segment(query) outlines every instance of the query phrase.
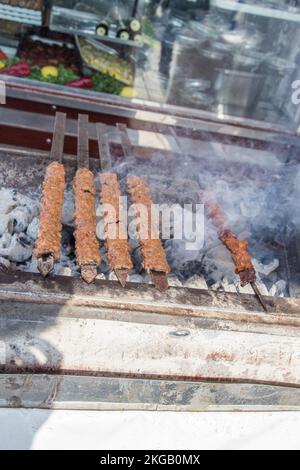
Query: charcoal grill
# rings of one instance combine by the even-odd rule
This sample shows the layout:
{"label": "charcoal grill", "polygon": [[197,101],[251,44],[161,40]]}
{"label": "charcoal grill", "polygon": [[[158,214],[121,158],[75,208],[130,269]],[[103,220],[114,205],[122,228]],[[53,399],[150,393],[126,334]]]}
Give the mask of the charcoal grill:
{"label": "charcoal grill", "polygon": [[[283,251],[291,288],[289,297],[264,297],[268,312],[264,312],[253,295],[174,287],[162,294],[151,285],[128,283],[125,290],[116,281],[98,280],[88,286],[79,278],[54,276],[44,279],[38,274],[19,272],[0,274],[0,406],[63,409],[132,409],[193,411],[208,410],[299,410],[300,386],[300,301],[298,297],[299,261],[296,240]],[[76,171],[76,135],[77,115],[90,108],[90,167],[99,167],[98,137],[102,136],[100,144],[101,168],[105,169],[110,161],[134,154],[138,162],[149,158],[170,159],[187,157],[181,146],[182,138],[191,139],[194,150],[202,142],[224,143],[248,150],[271,151],[283,161],[297,160],[299,153],[299,139],[280,131],[246,126],[221,125],[212,121],[172,115],[171,110],[135,109],[118,100],[109,103],[99,99],[98,107],[82,100],[68,97],[57,91],[37,99],[38,92],[18,83],[9,82],[7,106],[1,108],[0,179],[2,186],[14,187],[24,192],[34,191],[40,186],[49,157],[55,111],[62,111],[68,115],[64,160],[69,182]],[[111,141],[107,132],[111,130],[118,140]],[[99,123],[98,134],[94,123]]]}

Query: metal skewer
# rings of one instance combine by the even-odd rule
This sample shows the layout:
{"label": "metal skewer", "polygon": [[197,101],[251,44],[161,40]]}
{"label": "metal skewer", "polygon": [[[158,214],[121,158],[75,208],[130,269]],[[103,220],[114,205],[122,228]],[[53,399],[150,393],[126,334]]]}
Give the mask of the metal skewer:
{"label": "metal skewer", "polygon": [[89,284],[93,282],[95,279],[98,273],[97,268],[95,265],[82,265],[81,268],[81,276],[83,280]]}
{"label": "metal skewer", "polygon": [[[252,264],[253,270],[249,275],[249,271],[239,271],[238,273],[241,279],[241,284],[242,286],[250,284],[256,296],[264,311],[267,312],[267,308],[259,289],[256,283],[256,274],[254,268]],[[220,209],[216,203],[213,203],[215,209],[218,209],[217,213],[218,217],[217,221],[211,215],[210,218],[212,218],[213,222],[217,229],[219,239],[224,245],[224,240],[223,235],[228,231],[236,238],[234,234],[230,229],[224,230],[225,217]],[[205,198],[203,192],[200,193],[201,200],[205,203]]]}
{"label": "metal skewer", "polygon": [[[107,134],[106,125],[99,123],[96,127],[97,131],[98,145],[99,150],[100,166],[101,170],[109,172],[112,171],[112,164],[108,139]],[[113,270],[121,286],[125,289],[128,279],[128,268],[119,268]],[[117,124],[118,131],[120,130]]]}
{"label": "metal skewer", "polygon": [[54,259],[52,255],[45,255],[37,259],[37,266],[40,273],[43,277],[47,277],[50,272],[54,269]]}
{"label": "metal skewer", "polygon": [[[88,128],[89,122],[88,115],[79,115],[78,120],[78,138],[77,157],[77,161],[78,169],[83,168],[89,169],[89,135]],[[98,268],[96,264],[85,264],[80,266],[81,276],[83,280],[89,284],[93,282],[97,276],[98,272]]]}
{"label": "metal skewer", "polygon": [[154,285],[160,292],[164,292],[168,290],[169,286],[168,281],[168,277],[166,273],[152,270],[151,269],[150,273],[152,281]]}
{"label": "metal skewer", "polygon": [[256,282],[253,281],[250,283],[253,290],[256,296],[262,307],[266,313],[268,312],[267,308],[262,297],[262,295],[257,286]]}
{"label": "metal skewer", "polygon": [[118,279],[118,280],[123,288],[125,288],[128,280],[128,270],[124,268],[125,269],[115,269],[114,271]]}
{"label": "metal skewer", "polygon": [[118,123],[116,125],[121,137],[121,144],[125,157],[128,158],[132,156],[133,155],[133,151],[131,143],[126,124]]}
{"label": "metal skewer", "polygon": [[[51,159],[60,163],[62,163],[63,157],[64,144],[64,140],[66,124],[66,113],[57,112],[55,118],[54,130],[53,134],[52,145],[50,155]],[[45,254],[45,255],[37,259],[37,266],[40,273],[43,277],[47,277],[50,272],[54,269],[54,258],[52,254]]]}

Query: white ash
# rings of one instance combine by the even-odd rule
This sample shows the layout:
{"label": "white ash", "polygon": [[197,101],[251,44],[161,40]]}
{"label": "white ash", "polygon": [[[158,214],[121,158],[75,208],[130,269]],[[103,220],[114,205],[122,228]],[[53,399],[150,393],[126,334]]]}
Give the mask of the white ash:
{"label": "white ash", "polygon": [[2,236],[6,233],[12,234],[14,229],[14,222],[11,217],[10,214],[1,214],[0,217],[0,236]]}
{"label": "white ash", "polygon": [[74,204],[74,199],[73,192],[70,190],[66,190],[64,194],[64,201],[62,213],[62,223],[65,225],[71,225],[73,224]]}
{"label": "white ash", "polygon": [[[195,141],[185,138],[179,138],[182,149],[184,144],[184,156],[167,160],[165,155],[139,160],[128,158],[119,164],[117,160],[114,168],[122,182],[124,192],[126,177],[130,174],[143,177],[148,183],[155,203],[174,203],[201,202],[201,192],[210,193],[223,210],[229,225],[240,239],[248,240],[250,253],[257,261],[259,283],[264,293],[270,293],[272,287],[278,282],[288,279],[288,273],[284,248],[273,248],[277,243],[283,241],[283,245],[288,244],[289,238],[295,229],[300,233],[300,218],[297,204],[300,194],[300,164],[295,160],[288,164],[275,155],[273,151],[260,151],[251,148],[247,149],[237,146]],[[183,283],[195,275],[203,276],[210,288],[222,289],[235,292],[240,285],[230,254],[218,239],[215,226],[206,217],[205,222],[205,247],[190,254],[185,251],[184,243],[173,240],[165,241],[166,253],[174,275]],[[253,294],[252,287],[239,290]]]}
{"label": "white ash", "polygon": [[106,280],[106,277],[103,273],[99,273],[96,277],[97,280]]}
{"label": "white ash", "polygon": [[9,247],[10,244],[12,239],[12,235],[9,233],[4,233],[0,239],[0,249],[4,249]]}
{"label": "white ash", "polygon": [[68,277],[72,277],[72,269],[69,267],[64,267],[61,271],[60,275]]}
{"label": "white ash", "polygon": [[[230,292],[253,293],[251,286],[241,288],[233,266],[231,256],[217,237],[215,229],[209,221],[205,221],[205,244],[202,249],[194,250],[186,250],[186,240],[164,240],[164,246],[172,271],[168,277],[170,286],[197,289],[209,289]],[[30,198],[13,190],[0,190],[0,236],[0,269],[13,269],[16,262],[16,269],[38,274],[37,261],[31,257],[38,234],[39,193],[33,194]],[[60,262],[55,262],[54,275],[79,277],[80,273],[76,264],[73,229],[73,219],[74,204],[72,190],[67,190],[65,194],[65,201],[63,211],[62,249]],[[279,278],[278,270],[280,262],[268,252],[262,250],[261,255],[254,259],[254,263],[259,276],[258,285],[264,295],[288,295],[288,288],[287,283]],[[176,192],[183,199],[184,195],[179,188],[182,180],[176,181],[175,190],[171,190],[174,180],[168,176],[159,175],[154,178],[154,199],[161,203],[167,199],[177,203]],[[129,282],[147,284],[152,283],[151,278],[141,267],[141,257],[139,243],[135,240],[130,240],[134,265],[134,269],[129,273]],[[102,262],[98,270],[97,279],[107,279],[117,281],[116,273],[111,273],[107,262],[105,244],[101,242],[101,250]],[[238,225],[237,235],[241,238],[250,238],[252,232],[247,227]],[[183,185],[191,200],[196,194],[197,183],[189,186],[186,179]],[[164,188],[157,198],[160,187]]]}
{"label": "white ash", "polygon": [[24,233],[19,234],[15,233],[12,237],[9,247],[0,249],[0,256],[6,258],[11,261],[18,263],[22,263],[26,261],[32,257],[33,249],[32,240]]}
{"label": "white ash", "polygon": [[184,282],[184,286],[190,288],[194,288],[198,289],[207,290],[208,289],[207,284],[204,278],[200,276],[196,275],[194,275],[186,281]]}
{"label": "white ash", "polygon": [[32,220],[32,215],[26,206],[22,206],[15,208],[11,213],[10,211],[9,216],[13,225],[13,229],[14,233],[18,233],[20,234],[26,232],[27,229]]}
{"label": "white ash", "polygon": [[264,276],[268,276],[279,267],[279,260],[275,258],[269,263],[268,264],[264,264],[256,259],[254,257],[253,262],[253,264],[256,271],[257,272],[264,275]]}
{"label": "white ash", "polygon": [[168,278],[168,282],[170,287],[182,287],[183,284],[182,283],[179,278],[173,275],[169,275]]}
{"label": "white ash", "polygon": [[118,281],[118,279],[115,273],[114,272],[110,272],[109,274],[109,278],[107,278],[111,281]]}
{"label": "white ash", "polygon": [[[145,283],[149,283],[150,281],[151,280],[147,277],[149,276],[144,276],[144,277],[140,275],[136,274],[133,274],[129,275],[129,281],[133,283]],[[146,282],[146,278],[147,278],[147,282]]]}
{"label": "white ash", "polygon": [[221,291],[231,293],[236,293],[238,292],[236,284],[229,281],[225,278],[220,282],[216,283],[211,286],[211,290],[216,291]]}
{"label": "white ash", "polygon": [[33,241],[37,239],[39,227],[39,221],[38,217],[35,217],[28,226],[27,230],[27,234]]}
{"label": "white ash", "polygon": [[37,201],[24,195],[23,195],[12,189],[2,189],[0,192],[0,256],[9,262],[20,263],[24,263],[32,257],[33,249],[33,241],[26,233],[28,226],[36,215],[38,214],[38,205]]}
{"label": "white ash", "polygon": [[8,259],[1,257],[0,258],[0,271],[4,269],[5,270],[9,270],[11,265],[10,261]]}
{"label": "white ash", "polygon": [[283,280],[279,280],[272,286],[269,292],[270,295],[272,296],[276,296],[283,297],[287,295],[287,282]]}
{"label": "white ash", "polygon": [[17,204],[16,193],[14,190],[6,189],[1,189],[0,192],[0,214],[7,214],[17,207],[18,203]]}

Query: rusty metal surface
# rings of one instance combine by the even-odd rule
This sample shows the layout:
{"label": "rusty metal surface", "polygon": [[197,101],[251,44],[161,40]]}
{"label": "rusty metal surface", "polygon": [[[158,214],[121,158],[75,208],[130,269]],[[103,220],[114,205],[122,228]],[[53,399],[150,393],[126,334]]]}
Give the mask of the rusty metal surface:
{"label": "rusty metal surface", "polygon": [[133,150],[130,139],[128,134],[127,127],[126,125],[121,123],[117,123],[117,128],[121,136],[122,147],[124,154],[125,157],[128,158],[133,155]]}
{"label": "rusty metal surface", "polygon": [[2,373],[16,374],[23,373],[96,376],[187,381],[207,381],[229,383],[265,384],[276,386],[300,387],[300,345],[299,326],[299,301],[293,307],[293,313],[270,314],[268,319],[255,310],[250,298],[244,303],[231,295],[224,297],[200,291],[187,292],[183,289],[172,289],[164,295],[149,287],[128,285],[125,296],[123,289],[116,283],[97,282],[92,286],[82,288],[82,281],[69,283],[67,279],[50,279],[41,283],[37,276],[17,281],[15,276],[10,284],[1,279],[0,298],[0,360]]}
{"label": "rusty metal surface", "polygon": [[89,169],[89,122],[88,115],[80,114],[78,120],[78,128],[77,151],[77,162],[78,168],[85,168]]}
{"label": "rusty metal surface", "polygon": [[215,293],[203,291],[174,288],[163,294],[149,286],[129,284],[125,292],[117,282],[96,281],[94,285],[85,286],[80,279],[54,277],[44,281],[37,275],[18,273],[12,276],[0,275],[0,344],[4,345],[1,368],[2,373],[40,373],[114,377],[190,381],[215,381],[229,383],[267,384],[275,386],[300,387],[300,345],[299,327],[300,321],[300,299],[266,299],[270,307],[269,313],[259,312],[255,296]]}
{"label": "rusty metal surface", "polygon": [[33,127],[31,123],[34,119],[34,115],[42,117],[54,116],[56,111],[66,112],[68,119],[77,120],[80,113],[84,112],[88,113],[91,122],[101,122],[114,127],[118,122],[124,124],[130,129],[158,132],[171,136],[174,128],[179,137],[187,137],[197,140],[206,140],[227,143],[229,138],[232,143],[250,148],[265,149],[272,147],[285,151],[292,146],[299,147],[300,139],[291,133],[285,133],[284,129],[269,127],[253,122],[246,125],[241,122],[217,122],[205,115],[196,118],[185,115],[177,115],[178,109],[154,108],[147,106],[140,106],[137,102],[132,103],[128,100],[121,99],[99,95],[90,100],[88,94],[81,98],[61,87],[55,87],[53,93],[49,92],[52,88],[44,87],[40,88],[35,85],[25,86],[22,80],[15,83],[9,79],[7,86],[7,104],[0,109],[1,125],[12,126],[17,122],[23,114],[28,116],[33,115],[27,123],[28,127]]}
{"label": "rusty metal surface", "polygon": [[111,158],[109,141],[107,131],[108,133],[107,126],[104,124],[99,123],[96,125],[98,144],[99,149],[100,167],[101,171],[106,171],[111,170],[112,166]]}
{"label": "rusty metal surface", "polygon": [[156,290],[154,286],[135,283],[128,283],[126,291],[121,288],[118,282],[97,280],[90,286],[83,284],[81,279],[77,278],[56,276],[43,279],[38,275],[29,273],[17,272],[9,275],[0,273],[0,300],[16,301],[34,303],[76,306],[98,308],[107,308],[115,310],[125,310],[129,312],[143,312],[176,316],[217,319],[278,325],[300,326],[300,298],[263,297],[268,309],[268,313],[264,312],[254,295],[230,293],[173,287],[163,293]]}
{"label": "rusty metal surface", "polygon": [[103,410],[204,411],[284,411],[300,410],[300,388],[277,387],[264,385],[238,384],[226,384],[202,382],[184,382],[104,377],[41,375],[24,374],[16,375],[2,374],[0,378],[0,408],[19,408]]}
{"label": "rusty metal surface", "polygon": [[51,151],[50,156],[51,159],[60,162],[62,162],[63,157],[65,132],[66,122],[66,114],[62,113],[57,113],[55,119],[54,130],[53,134]]}

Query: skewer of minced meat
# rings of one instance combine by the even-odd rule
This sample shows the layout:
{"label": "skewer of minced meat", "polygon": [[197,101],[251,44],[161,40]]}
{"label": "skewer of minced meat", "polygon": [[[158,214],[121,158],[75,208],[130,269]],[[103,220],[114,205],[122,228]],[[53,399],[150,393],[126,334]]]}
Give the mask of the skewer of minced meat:
{"label": "skewer of minced meat", "polygon": [[62,210],[64,197],[65,183],[65,170],[63,164],[57,162],[53,162],[47,167],[43,185],[41,207],[39,221],[39,232],[35,247],[34,257],[38,259],[40,272],[45,276],[53,269],[54,261],[60,260],[62,223]]}
{"label": "skewer of minced meat", "polygon": [[226,224],[226,218],[223,212],[217,203],[213,199],[202,197],[203,201],[204,201],[209,218],[211,219],[217,230],[219,239],[229,251],[236,269],[236,274],[238,274],[240,278],[241,286],[251,285],[260,303],[265,311],[268,311],[256,283],[256,274],[248,248],[248,242],[244,240],[239,240],[232,231]]}
{"label": "skewer of minced meat", "polygon": [[[161,290],[165,290],[168,288],[167,279],[167,274],[171,271],[160,239],[151,237],[152,227],[152,222],[151,218],[152,210],[152,198],[151,193],[146,183],[142,178],[136,177],[128,177],[127,181],[128,189],[131,199],[132,204],[143,205],[146,209],[148,217],[148,227],[146,227],[146,233],[144,233],[145,227],[138,226],[137,229],[139,233],[140,239],[141,253],[143,258],[142,265],[145,270],[151,273],[155,285]],[[137,205],[136,214],[135,214],[138,219],[141,215]],[[158,277],[159,274],[165,275]]]}
{"label": "skewer of minced meat", "polygon": [[130,245],[127,239],[127,230],[125,234],[124,226],[121,219],[122,215],[121,196],[117,175],[113,173],[103,173],[100,175],[101,187],[101,203],[104,204],[110,205],[113,210],[111,213],[108,209],[104,215],[104,224],[105,240],[107,252],[107,257],[110,269],[110,270],[115,272],[122,286],[125,287],[127,280],[128,271],[134,267],[130,255]]}
{"label": "skewer of minced meat", "polygon": [[75,212],[74,215],[75,233],[74,231],[77,264],[80,266],[82,278],[88,283],[91,283],[97,275],[97,269],[101,262],[101,258],[99,248],[99,244],[96,235],[96,193],[94,185],[94,175],[88,168],[81,168],[77,170],[74,181]]}
{"label": "skewer of minced meat", "polygon": [[244,240],[239,240],[234,234],[226,225],[226,219],[220,207],[212,199],[207,199],[205,202],[207,212],[209,217],[217,229],[219,239],[226,247],[230,251],[234,265],[235,265],[236,271],[240,278],[241,284],[243,286],[256,281],[256,276],[255,269],[252,262],[251,256],[248,250],[248,242]]}

